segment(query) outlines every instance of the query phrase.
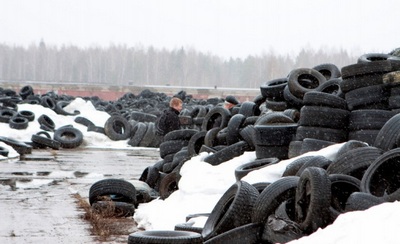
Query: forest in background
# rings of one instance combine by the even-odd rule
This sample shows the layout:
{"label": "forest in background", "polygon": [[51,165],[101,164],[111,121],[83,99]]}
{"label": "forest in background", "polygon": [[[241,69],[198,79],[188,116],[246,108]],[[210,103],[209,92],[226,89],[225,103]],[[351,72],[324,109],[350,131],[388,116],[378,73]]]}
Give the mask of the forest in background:
{"label": "forest in background", "polygon": [[199,52],[192,48],[182,48],[170,50],[138,45],[131,47],[124,45],[111,45],[107,48],[94,46],[86,48],[82,48],[72,45],[59,47],[45,44],[42,40],[39,44],[32,44],[28,47],[0,44],[0,80],[19,82],[28,81],[63,83],[85,83],[141,86],[142,85],[163,85],[180,86],[252,88],[259,88],[262,83],[269,80],[285,77],[295,68],[311,68],[322,63],[332,63],[340,68],[356,62],[358,56],[350,55],[346,50],[330,50],[305,48],[297,54],[283,56],[270,52],[254,56],[249,56],[243,59],[239,58],[224,59],[213,54]]}

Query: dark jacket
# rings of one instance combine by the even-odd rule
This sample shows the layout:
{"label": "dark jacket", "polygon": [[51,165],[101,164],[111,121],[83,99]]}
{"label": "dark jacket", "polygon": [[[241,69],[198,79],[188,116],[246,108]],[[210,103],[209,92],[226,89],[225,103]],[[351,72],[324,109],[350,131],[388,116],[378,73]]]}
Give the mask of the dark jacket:
{"label": "dark jacket", "polygon": [[171,107],[167,108],[169,109],[166,109],[156,122],[156,126],[157,132],[160,135],[164,135],[174,130],[179,130],[180,128],[179,115],[179,111]]}

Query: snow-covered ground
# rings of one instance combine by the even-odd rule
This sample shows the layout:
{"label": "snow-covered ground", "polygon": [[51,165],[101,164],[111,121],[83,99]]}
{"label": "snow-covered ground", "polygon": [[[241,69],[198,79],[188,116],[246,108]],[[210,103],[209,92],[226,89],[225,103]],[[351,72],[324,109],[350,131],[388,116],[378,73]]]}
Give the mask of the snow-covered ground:
{"label": "snow-covered ground", "polygon": [[[134,217],[140,227],[148,229],[173,230],[175,225],[184,222],[187,215],[197,213],[209,213],[223,194],[235,181],[234,171],[237,166],[253,161],[256,157],[254,152],[247,152],[240,156],[216,166],[210,165],[203,160],[208,154],[202,153],[186,162],[181,171],[182,178],[179,183],[179,189],[173,193],[165,200],[157,199],[149,203],[139,205]],[[307,237],[302,238],[290,243],[314,243],[318,244],[325,243],[400,243],[396,233],[400,226],[400,206],[399,202],[381,204],[364,211],[352,212],[340,215],[333,224]],[[18,110],[28,110],[35,113],[35,120],[29,123],[29,127],[24,130],[11,129],[7,123],[0,123],[0,135],[23,141],[30,141],[31,135],[41,131],[37,118],[44,113],[53,120],[57,128],[66,125],[71,125],[81,130],[84,136],[84,142],[81,147],[91,147],[123,149],[130,148],[126,141],[112,141],[105,135],[93,132],[88,132],[86,127],[74,122],[75,116],[58,115],[53,111],[40,105],[20,104]],[[250,173],[242,179],[250,183],[263,182],[272,182],[280,178],[282,173],[287,165],[298,157],[295,157]],[[80,110],[80,116],[90,119],[95,125],[102,126],[110,116],[105,112],[97,111],[91,103],[79,98],[63,109],[71,113],[75,110]],[[343,144],[336,144],[316,152],[310,152],[300,156],[311,155],[322,155],[332,160],[336,157],[336,152]],[[9,159],[18,158],[18,154],[9,146],[0,142],[0,146],[10,149]],[[204,226],[206,217],[196,218],[195,226]],[[0,161],[8,159],[0,156]]]}

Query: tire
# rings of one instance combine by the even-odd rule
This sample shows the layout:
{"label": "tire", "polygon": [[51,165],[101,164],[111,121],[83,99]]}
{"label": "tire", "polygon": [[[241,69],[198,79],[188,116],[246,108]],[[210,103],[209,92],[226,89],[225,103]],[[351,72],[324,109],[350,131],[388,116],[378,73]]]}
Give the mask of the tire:
{"label": "tire", "polygon": [[232,159],[235,157],[242,155],[244,152],[249,150],[250,148],[247,142],[243,141],[240,141],[236,143],[226,147],[208,156],[204,159],[204,162],[206,162],[210,164],[215,166]]}
{"label": "tire", "polygon": [[374,146],[383,150],[383,151],[387,151],[396,147],[397,147],[397,139],[400,133],[400,114],[396,114],[386,122],[382,128],[380,130],[376,137],[376,139],[373,145]]}
{"label": "tire", "polygon": [[[231,117],[231,113],[226,109],[222,107],[215,107],[209,111],[204,118],[204,120],[201,127],[201,130],[203,130],[207,131],[216,126],[220,128],[223,128],[227,126],[228,122]],[[221,123],[218,125],[214,125],[214,124],[219,117],[221,117]]]}
{"label": "tire", "polygon": [[285,87],[287,84],[287,78],[277,78],[279,79],[275,79],[262,83],[260,87],[261,94],[264,98],[273,100],[274,101],[280,101],[284,100],[283,91]]}
{"label": "tire", "polygon": [[380,198],[364,192],[353,192],[348,198],[346,204],[345,212],[356,211],[361,211],[369,209],[369,208],[380,204],[385,202],[384,198]]}
{"label": "tire", "polygon": [[243,139],[245,141],[249,144],[250,150],[254,150],[255,146],[254,141],[255,133],[256,133],[253,125],[249,125],[245,127],[239,132],[240,135]]}
{"label": "tire", "polygon": [[265,146],[287,146],[292,141],[295,136],[296,132],[298,126],[297,123],[292,123],[290,124],[276,124],[262,125],[258,125],[254,126],[255,131],[255,135],[254,142],[258,147],[260,145]]}
{"label": "tire", "polygon": [[293,158],[297,156],[301,155],[302,141],[301,141],[294,140],[289,143],[288,156],[288,158]]}
{"label": "tire", "polygon": [[152,114],[140,112],[138,111],[134,111],[130,113],[130,119],[140,122],[156,122],[157,118],[157,116]]}
{"label": "tire", "polygon": [[0,136],[0,141],[10,146],[21,155],[28,154],[30,154],[32,151],[32,146],[29,145],[21,141],[16,140],[8,137]]}
{"label": "tire", "polygon": [[371,74],[359,76],[343,78],[342,82],[340,83],[340,87],[343,92],[347,93],[353,90],[360,88],[371,86],[383,84],[382,75],[381,73],[377,73],[375,74]]}
{"label": "tire", "polygon": [[307,126],[324,127],[336,129],[342,129],[347,128],[348,124],[348,120],[350,112],[348,110],[333,108],[326,107],[310,106],[303,106],[300,111],[300,118],[298,123],[302,126]]}
{"label": "tire", "polygon": [[138,122],[133,128],[131,132],[133,134],[130,139],[131,140],[128,140],[127,144],[133,147],[135,147],[139,146],[140,143],[145,135],[147,130],[147,126],[146,124],[142,122]]}
{"label": "tire", "polygon": [[332,162],[332,161],[323,156],[318,155],[316,156],[304,163],[296,173],[296,176],[301,176],[304,170],[310,167],[317,167],[326,170]]}
{"label": "tire", "polygon": [[279,159],[287,159],[288,157],[288,153],[289,147],[285,145],[283,146],[274,146],[256,145],[255,148],[256,154],[256,158],[259,159],[275,157]]}
{"label": "tire", "polygon": [[161,199],[164,200],[170,196],[174,191],[178,190],[178,183],[177,176],[175,172],[170,172],[172,173],[169,173],[161,180],[159,188],[160,196]]}
{"label": "tire", "polygon": [[147,127],[146,132],[143,136],[141,140],[140,139],[139,147],[148,147],[151,143],[155,137],[155,124],[151,122],[147,124]]}
{"label": "tire", "polygon": [[194,129],[182,129],[178,130],[175,130],[168,133],[164,136],[164,141],[177,140],[190,140],[191,137],[199,131]]}
{"label": "tire", "polygon": [[362,178],[361,183],[361,191],[371,194],[378,197],[388,197],[393,193],[400,189],[400,166],[399,162],[400,156],[400,148],[396,148],[386,152],[377,158],[368,168],[365,172]]}
{"label": "tire", "polygon": [[288,86],[287,85],[284,89],[284,97],[287,103],[289,108],[294,108],[300,110],[303,105],[303,101],[302,98],[298,98],[291,93]]}
{"label": "tire", "polygon": [[[289,199],[294,197],[296,192],[297,185],[300,177],[291,176],[289,177],[284,177],[274,182],[269,185],[261,192],[254,205],[252,213],[252,222],[262,224],[263,227],[268,224],[268,217],[273,214],[280,204]],[[263,233],[262,236],[262,241],[268,241],[268,236]]]}
{"label": "tire", "polygon": [[131,126],[129,122],[123,117],[119,115],[112,115],[106,122],[104,126],[104,130],[106,135],[112,140],[116,141],[120,140],[124,140],[128,139],[131,135]]}
{"label": "tire", "polygon": [[336,158],[330,165],[327,169],[327,174],[344,174],[349,175],[361,180],[364,174],[367,169],[376,159],[382,155],[382,150],[374,147],[358,147],[360,148],[355,148],[337,156]]}
{"label": "tire", "polygon": [[83,135],[81,131],[75,128],[71,127],[64,127],[57,129],[54,133],[54,140],[60,142],[60,147],[65,148],[76,148],[80,146],[82,144],[83,140]]}
{"label": "tire", "polygon": [[259,109],[254,102],[246,101],[247,102],[243,102],[240,106],[239,114],[241,114],[245,116],[247,119],[247,117],[256,116],[260,115],[260,111]]}
{"label": "tire", "polygon": [[336,65],[329,63],[324,63],[326,64],[321,64],[313,67],[312,69],[313,69],[319,72],[324,76],[327,81],[331,79],[341,77],[341,73],[339,69]]}
{"label": "tire", "polygon": [[342,67],[341,70],[342,75],[343,79],[350,77],[362,75],[367,75],[377,73],[384,73],[388,72],[393,71],[392,68],[391,62],[388,60],[378,60],[380,61],[369,62],[357,63]]}
{"label": "tire", "polygon": [[342,129],[335,129],[323,127],[303,126],[298,126],[297,130],[296,131],[295,140],[300,141],[301,141],[307,138],[311,138],[315,139],[328,141],[335,142],[339,143],[347,141],[348,135],[347,131]]}
{"label": "tire", "polygon": [[98,201],[92,204],[92,209],[103,217],[126,217],[133,216],[135,211],[135,205],[129,203],[112,201]]}
{"label": "tire", "polygon": [[99,133],[105,135],[105,132],[104,127],[97,126],[93,125],[89,125],[87,128],[87,131],[90,132],[94,132]]}
{"label": "tire", "polygon": [[350,91],[345,94],[345,97],[347,104],[349,110],[367,109],[369,107],[375,105],[379,107],[378,105],[385,107],[388,107],[388,102],[389,92],[385,86],[386,85],[374,85],[376,86],[371,86],[360,88]]}
{"label": "tire", "polygon": [[72,102],[68,101],[57,101],[54,110],[57,114],[61,115],[70,116],[75,116],[81,113],[79,112],[81,111],[75,110],[74,113],[70,113],[64,110],[64,107],[69,105]]}
{"label": "tire", "polygon": [[159,149],[160,147],[160,157],[163,158],[169,154],[173,154],[181,150],[183,147],[188,146],[189,141],[185,140],[171,140],[173,141],[169,141],[163,142],[161,143]]}
{"label": "tire", "polygon": [[56,106],[55,100],[52,97],[48,96],[42,96],[41,99],[41,104],[43,107],[50,108],[52,110],[54,110]]}
{"label": "tire", "polygon": [[8,157],[9,151],[9,150],[4,147],[0,146],[0,155],[4,157]]}
{"label": "tire", "polygon": [[341,89],[340,83],[341,84],[343,80],[340,78],[333,78],[322,84],[314,90],[321,92],[331,94],[344,99],[345,95]]}
{"label": "tire", "polygon": [[190,223],[186,223],[176,224],[174,228],[175,231],[189,231],[201,234],[203,230],[203,228],[201,227],[197,227],[193,226],[194,223],[192,222]]}
{"label": "tire", "polygon": [[18,117],[23,117],[27,119],[28,119],[29,122],[34,120],[35,116],[36,115],[32,112],[27,110],[21,110],[23,111],[19,111],[17,114]]}
{"label": "tire", "polygon": [[203,144],[204,146],[204,139],[206,135],[207,131],[199,131],[191,137],[188,143],[188,152],[190,157],[192,157],[199,154],[201,148]]}
{"label": "tire", "polygon": [[130,203],[134,205],[136,204],[136,190],[134,186],[129,182],[124,180],[118,179],[103,179],[92,184],[89,190],[89,202],[91,206],[93,203],[109,198],[114,201],[121,202]]}
{"label": "tire", "polygon": [[9,123],[9,127],[13,129],[22,130],[27,128],[28,126],[28,122],[29,122],[27,118],[23,117],[16,116],[11,118],[10,117]]}
{"label": "tire", "polygon": [[315,89],[326,81],[326,78],[319,72],[317,70],[305,68],[299,68],[291,71],[288,76],[288,87],[290,91],[294,96],[298,98],[303,99],[305,93],[311,91]]}
{"label": "tire", "polygon": [[331,184],[328,175],[324,169],[314,167],[306,168],[301,175],[299,181],[296,191],[295,203],[296,215],[296,222],[299,223],[301,229],[306,233],[313,233],[319,228],[323,228],[329,223],[330,217],[329,209],[331,200]]}
{"label": "tire", "polygon": [[392,118],[396,113],[392,111],[384,110],[371,109],[371,110],[367,109],[363,109],[361,110],[357,110],[351,111],[349,118],[349,124],[348,129],[353,131],[358,130],[380,130],[390,118]]}
{"label": "tire", "polygon": [[294,160],[289,164],[286,167],[283,173],[282,172],[282,177],[292,176],[296,176],[297,173],[300,168],[307,162],[315,158],[315,156],[304,156]]}
{"label": "tire", "polygon": [[231,145],[241,140],[240,131],[246,118],[244,115],[240,114],[235,114],[237,115],[232,116],[228,123],[227,127],[227,131],[226,140],[227,145]]}
{"label": "tire", "polygon": [[293,119],[289,117],[282,112],[270,112],[272,113],[267,113],[259,116],[255,123],[254,124],[255,126],[260,125],[281,124],[283,123],[286,124],[290,124],[295,123]]}
{"label": "tire", "polygon": [[352,193],[356,192],[360,192],[360,180],[354,177],[348,175],[340,174],[330,174],[329,179],[331,183],[331,211],[333,215],[333,221],[340,214],[345,212],[347,200]]}
{"label": "tire", "polygon": [[318,91],[310,91],[305,94],[303,100],[304,105],[309,106],[316,106],[327,107],[336,108],[340,109],[347,110],[347,105],[346,100],[340,97],[333,94],[326,93]]}
{"label": "tire", "polygon": [[258,170],[265,167],[278,163],[280,160],[277,158],[264,158],[266,159],[257,160],[238,166],[235,170],[235,177],[238,182],[240,180],[249,173],[255,170]]}
{"label": "tire", "polygon": [[251,215],[253,207],[259,195],[258,190],[248,183],[242,181],[238,181],[229,188],[222,196],[213,209],[204,226],[202,234],[205,241],[213,237],[235,228],[241,226],[251,223]]}
{"label": "tire", "polygon": [[378,61],[390,60],[397,61],[395,60],[400,61],[400,60],[398,57],[383,53],[366,53],[368,54],[364,54],[357,59],[357,63],[368,63]]}
{"label": "tire", "polygon": [[55,124],[53,120],[48,116],[44,114],[42,114],[38,119],[38,123],[40,124],[40,128],[47,131],[54,131],[55,127]]}
{"label": "tire", "polygon": [[9,122],[11,118],[16,116],[17,114],[17,112],[13,110],[7,109],[1,109],[0,112],[0,122],[5,123],[9,123]]}
{"label": "tire", "polygon": [[170,243],[179,244],[203,244],[203,239],[201,234],[189,231],[184,231],[152,230],[147,231],[139,231],[132,233],[128,236],[128,244],[160,244],[164,243],[166,244]]}
{"label": "tire", "polygon": [[358,148],[364,147],[368,147],[368,144],[362,141],[354,140],[350,140],[343,144],[343,145],[338,151],[337,150],[336,159],[345,153],[346,153],[351,150]]}
{"label": "tire", "polygon": [[249,224],[243,225],[227,231],[208,240],[203,243],[206,244],[219,244],[223,243],[236,244],[244,244],[242,243],[251,244],[255,244],[259,243],[260,239],[261,228],[262,226],[260,224],[250,223]]}
{"label": "tire", "polygon": [[267,109],[274,111],[285,111],[283,110],[287,109],[287,105],[286,101],[280,101],[266,100],[265,103]]}
{"label": "tire", "polygon": [[217,145],[217,135],[222,129],[220,127],[216,127],[207,131],[207,132],[204,139],[204,143],[206,146],[213,147]]}
{"label": "tire", "polygon": [[22,99],[26,99],[29,96],[34,94],[34,92],[32,86],[28,85],[24,86],[20,89],[19,95],[20,95]]}
{"label": "tire", "polygon": [[74,119],[74,123],[75,122],[79,124],[83,125],[87,127],[91,126],[95,126],[95,124],[93,122],[86,118],[84,117],[78,116]]}
{"label": "tire", "polygon": [[44,146],[49,147],[53,149],[57,150],[59,149],[61,145],[60,142],[57,141],[50,138],[45,137],[40,134],[33,134],[31,137],[31,141],[37,144]]}
{"label": "tire", "polygon": [[374,145],[375,142],[378,134],[379,134],[380,130],[358,130],[354,131],[349,131],[348,135],[348,139],[351,140],[355,140],[362,141],[368,144],[369,145]]}

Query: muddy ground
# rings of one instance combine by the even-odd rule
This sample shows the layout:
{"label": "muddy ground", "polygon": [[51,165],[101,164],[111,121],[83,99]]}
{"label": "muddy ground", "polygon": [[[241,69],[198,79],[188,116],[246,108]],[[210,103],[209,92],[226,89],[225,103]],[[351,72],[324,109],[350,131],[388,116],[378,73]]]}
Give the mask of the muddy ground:
{"label": "muddy ground", "polygon": [[136,182],[145,168],[160,160],[158,150],[151,148],[138,148],[126,150],[94,149],[66,150],[34,149],[32,153],[15,159],[0,161],[0,243],[127,243],[128,234],[137,231],[136,225],[131,217],[125,218],[111,218],[103,219],[100,228],[109,231],[104,234],[94,231],[92,223],[87,219],[87,210],[84,205],[88,204],[88,194],[90,186],[96,181],[106,178],[118,178]]}

